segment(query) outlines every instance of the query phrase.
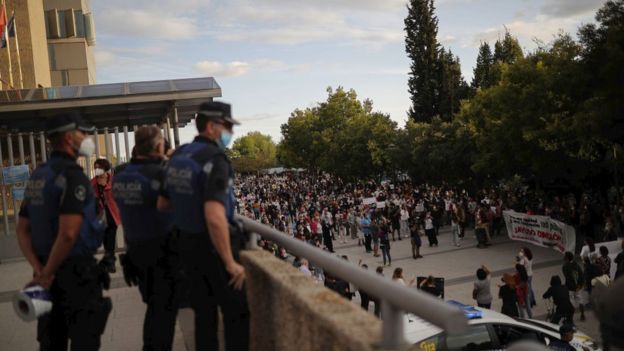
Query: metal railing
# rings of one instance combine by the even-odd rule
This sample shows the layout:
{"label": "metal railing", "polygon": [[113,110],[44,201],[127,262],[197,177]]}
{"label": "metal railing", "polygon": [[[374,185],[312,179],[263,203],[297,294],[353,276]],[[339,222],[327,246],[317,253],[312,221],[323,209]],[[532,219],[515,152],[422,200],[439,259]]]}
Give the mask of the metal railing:
{"label": "metal railing", "polygon": [[382,301],[382,339],[379,346],[386,349],[399,349],[405,345],[404,330],[404,312],[413,313],[417,316],[443,329],[449,333],[460,333],[465,331],[468,325],[466,317],[460,309],[428,294],[399,284],[370,271],[361,268],[300,240],[296,239],[265,225],[243,216],[237,215],[237,219],[241,221],[246,232],[250,233],[249,248],[257,248],[258,235],[277,243],[293,254],[307,259],[324,270],[341,279],[352,283]]}

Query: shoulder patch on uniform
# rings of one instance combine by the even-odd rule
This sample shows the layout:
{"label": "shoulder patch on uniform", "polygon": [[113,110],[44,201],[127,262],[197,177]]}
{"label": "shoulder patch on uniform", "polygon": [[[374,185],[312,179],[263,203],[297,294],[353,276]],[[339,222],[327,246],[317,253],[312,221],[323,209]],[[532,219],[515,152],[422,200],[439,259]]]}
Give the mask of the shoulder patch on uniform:
{"label": "shoulder patch on uniform", "polygon": [[154,190],[159,190],[161,185],[161,182],[157,180],[152,180],[151,183],[151,188]]}
{"label": "shoulder patch on uniform", "polygon": [[86,193],[87,193],[86,189],[84,185],[78,185],[74,190],[74,195],[76,199],[80,201],[84,201],[86,198]]}
{"label": "shoulder patch on uniform", "polygon": [[55,178],[55,186],[59,187],[60,188],[65,189],[65,188],[67,184],[67,179],[62,173]]}
{"label": "shoulder patch on uniform", "polygon": [[210,175],[212,171],[214,164],[210,161],[206,163],[203,168],[203,172],[208,175]]}

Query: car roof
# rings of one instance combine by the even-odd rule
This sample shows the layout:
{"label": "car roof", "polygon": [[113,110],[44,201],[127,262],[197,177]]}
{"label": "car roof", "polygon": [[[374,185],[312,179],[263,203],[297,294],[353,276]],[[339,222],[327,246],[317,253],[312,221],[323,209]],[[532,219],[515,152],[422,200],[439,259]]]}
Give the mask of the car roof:
{"label": "car roof", "polygon": [[[405,338],[411,343],[415,343],[423,340],[440,333],[444,330],[412,314],[406,314],[404,321]],[[469,319],[469,323],[470,325],[494,323],[522,324],[514,319],[501,313],[488,309],[477,307],[472,307],[482,313],[480,318]]]}

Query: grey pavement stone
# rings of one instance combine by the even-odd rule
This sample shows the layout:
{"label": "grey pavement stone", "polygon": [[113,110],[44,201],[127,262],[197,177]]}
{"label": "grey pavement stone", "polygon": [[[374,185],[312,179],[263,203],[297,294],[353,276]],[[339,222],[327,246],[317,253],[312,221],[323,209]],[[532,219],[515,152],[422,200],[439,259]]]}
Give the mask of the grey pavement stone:
{"label": "grey pavement stone", "polygon": [[[445,278],[445,298],[457,300],[464,303],[473,304],[472,292],[476,271],[483,263],[492,271],[492,293],[494,297],[492,309],[500,311],[501,301],[498,297],[498,284],[504,272],[514,272],[515,257],[521,247],[527,246],[533,251],[533,289],[536,295],[537,305],[533,310],[534,318],[545,320],[546,302],[540,297],[548,288],[551,276],[557,274],[563,278],[561,270],[563,255],[554,250],[509,240],[506,235],[493,238],[493,245],[485,249],[476,249],[476,240],[472,231],[467,231],[461,247],[451,246],[450,226],[440,230],[439,247],[429,248],[424,237],[421,252],[424,258],[416,260],[412,259],[410,239],[391,241],[392,267],[384,266],[384,275],[390,279],[396,266],[403,268],[403,274],[407,281],[416,276],[432,275]],[[370,271],[383,264],[381,258],[365,253],[363,246],[357,246],[357,240],[352,240],[346,244],[334,245],[337,255],[347,255],[350,262],[357,263],[360,259],[369,266]],[[575,314],[575,322],[578,328],[595,339],[600,341],[599,324],[592,311],[586,311],[587,320],[582,323],[579,319],[580,314]],[[353,302],[359,304],[359,295]],[[372,303],[369,309],[372,312]]]}

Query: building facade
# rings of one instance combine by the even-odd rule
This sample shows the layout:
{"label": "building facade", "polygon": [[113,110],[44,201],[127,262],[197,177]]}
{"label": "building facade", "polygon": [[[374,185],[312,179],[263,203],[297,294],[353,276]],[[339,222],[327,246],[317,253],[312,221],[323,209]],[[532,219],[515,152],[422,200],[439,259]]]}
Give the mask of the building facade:
{"label": "building facade", "polygon": [[49,66],[52,86],[81,85],[90,85],[96,83],[96,69],[94,55],[95,36],[94,23],[88,0],[43,0],[43,8],[47,41],[48,45]]}
{"label": "building facade", "polygon": [[9,46],[0,49],[0,90],[5,90],[27,88],[34,88],[40,86],[46,87],[51,86],[51,81],[44,15],[41,0],[6,0],[7,20],[15,13],[16,37],[9,39]]}

